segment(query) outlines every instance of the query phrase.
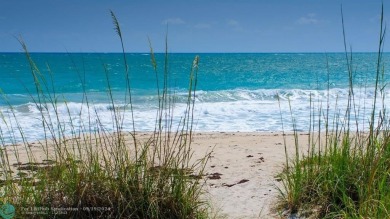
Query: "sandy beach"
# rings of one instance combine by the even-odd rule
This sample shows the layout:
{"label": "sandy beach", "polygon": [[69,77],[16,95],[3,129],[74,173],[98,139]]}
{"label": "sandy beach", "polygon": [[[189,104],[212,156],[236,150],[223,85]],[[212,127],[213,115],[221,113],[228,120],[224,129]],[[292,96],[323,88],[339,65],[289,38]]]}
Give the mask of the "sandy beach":
{"label": "sandy beach", "polygon": [[[210,198],[215,212],[222,218],[279,218],[278,214],[272,211],[279,194],[276,188],[279,184],[276,176],[282,170],[285,160],[284,142],[282,133],[245,133],[238,132],[234,133],[195,133],[193,148],[195,155],[200,157],[205,153],[211,151],[211,156],[206,168],[205,172],[208,176],[206,188],[207,192],[206,196]],[[294,139],[292,134],[286,134],[285,137],[288,148],[290,154],[295,151],[294,146]],[[308,138],[301,133],[299,138],[301,144]]]}
{"label": "sandy beach", "polygon": [[[212,215],[217,215],[217,218],[281,218],[278,214],[272,210],[279,194],[276,188],[279,185],[277,175],[282,169],[285,162],[284,136],[290,154],[295,151],[293,134],[285,134],[274,132],[265,133],[219,132],[199,133],[194,133],[192,145],[194,161],[201,158],[210,152],[210,158],[206,166],[204,178],[206,183],[204,187],[205,191],[203,198],[210,201],[212,208]],[[28,145],[37,159],[37,162],[41,162],[46,157],[38,143],[32,143]],[[21,164],[24,160],[28,161],[24,148],[18,147],[9,147],[8,153],[13,154],[16,148],[19,152]],[[301,146],[308,137],[304,134],[299,134]],[[143,138],[147,138],[148,134],[142,134]],[[10,163],[13,164],[17,161],[11,159]]]}

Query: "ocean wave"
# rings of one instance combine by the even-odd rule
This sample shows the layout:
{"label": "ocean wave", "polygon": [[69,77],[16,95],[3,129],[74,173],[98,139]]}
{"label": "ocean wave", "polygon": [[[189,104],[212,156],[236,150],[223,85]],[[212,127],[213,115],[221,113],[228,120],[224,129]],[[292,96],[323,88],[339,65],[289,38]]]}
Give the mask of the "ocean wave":
{"label": "ocean wave", "polygon": [[[283,131],[291,131],[294,127],[299,130],[308,130],[310,122],[312,116],[323,117],[326,111],[330,119],[336,119],[338,114],[341,121],[349,103],[348,101],[349,89],[305,90],[294,89],[286,90],[276,89],[270,90],[263,89],[255,90],[236,89],[220,91],[195,91],[194,130],[199,131]],[[1,106],[0,110],[3,120],[0,124],[1,134],[0,138],[7,142],[14,140],[21,140],[22,136],[28,140],[42,139],[49,131],[41,126],[45,122],[50,123],[54,133],[58,133],[59,126],[65,134],[70,135],[75,132],[92,131],[97,128],[102,128],[106,131],[114,131],[113,121],[120,120],[124,130],[132,130],[133,122],[137,131],[154,131],[158,105],[158,95],[137,95],[133,106],[119,102],[114,105],[107,101],[92,102],[87,104],[80,102],[58,102],[54,105],[50,103],[44,104],[37,104],[33,102],[10,106]],[[368,127],[367,123],[372,106],[374,94],[374,89],[368,88],[363,90],[358,89],[354,91],[355,98],[353,103],[357,110],[352,113],[351,120],[358,120],[363,127]],[[187,110],[187,92],[180,91],[175,94],[174,110],[169,111],[167,115],[174,123],[173,127],[177,127]],[[134,121],[132,119],[131,109],[133,109]],[[384,106],[389,105],[390,103],[385,101]],[[19,128],[24,133],[19,133]],[[378,105],[382,104],[379,100]],[[389,95],[388,91],[385,95]]]}
{"label": "ocean wave", "polygon": [[[317,100],[326,101],[329,99],[344,99],[348,98],[349,93],[349,89],[334,88],[327,90],[314,90],[292,89],[263,89],[253,90],[243,89],[239,89],[216,91],[196,91],[196,99],[201,102],[219,102],[240,101],[244,100],[253,101],[266,101],[291,100],[289,101],[300,100],[304,101]],[[357,99],[371,99],[374,95],[374,88],[366,88],[364,89],[356,89],[354,94]],[[385,93],[390,95],[390,92]]]}
{"label": "ocean wave", "polygon": [[[304,101],[317,100],[323,101],[329,99],[347,99],[349,94],[349,89],[335,88],[327,90],[284,89],[238,89],[222,90],[198,90],[190,94],[199,102],[219,102],[242,101],[246,100],[251,101],[269,101],[300,100]],[[64,93],[55,97],[56,101],[60,103],[62,102],[75,103],[86,102],[86,96],[92,104],[104,104],[111,103],[111,99],[108,97],[111,95],[116,105],[124,104],[129,101],[127,96],[126,98],[126,91],[114,91],[110,94],[103,92],[90,92],[85,95],[84,93]],[[156,105],[161,98],[162,90],[159,97],[157,90],[144,90],[136,89],[132,91],[132,103],[135,105],[144,105],[151,106]],[[32,98],[39,99],[33,95],[17,94],[7,95],[8,103],[3,103],[2,106],[10,105],[20,105],[32,102]],[[184,89],[178,89],[176,88],[169,91],[169,95],[175,102],[182,103],[186,103],[188,100],[188,91]],[[354,90],[355,99],[371,99],[374,95],[374,88],[359,88]],[[390,95],[390,91],[386,91],[385,95]]]}

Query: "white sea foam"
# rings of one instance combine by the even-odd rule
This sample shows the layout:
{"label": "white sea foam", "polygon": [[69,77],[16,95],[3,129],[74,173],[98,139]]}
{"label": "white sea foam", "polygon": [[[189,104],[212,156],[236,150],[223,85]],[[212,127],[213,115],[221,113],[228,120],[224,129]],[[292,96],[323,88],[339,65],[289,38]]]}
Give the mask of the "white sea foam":
{"label": "white sea foam", "polygon": [[[337,122],[342,124],[348,101],[348,89],[332,89],[328,91],[304,90],[293,89],[289,90],[251,90],[237,89],[222,91],[196,91],[196,104],[194,112],[195,119],[194,130],[199,131],[279,131],[283,130],[288,131],[294,130],[292,124],[295,123],[297,130],[308,130],[310,121],[310,115],[316,115],[315,123],[317,123],[319,114],[323,117],[329,108],[329,117],[332,121],[338,113],[341,119]],[[86,131],[92,131],[99,127],[107,131],[115,131],[113,125],[114,111],[119,113],[123,119],[123,130],[132,130],[132,118],[129,105],[117,103],[114,108],[109,102],[99,101],[101,102],[87,104],[74,102],[58,103],[54,108],[51,104],[39,105],[32,103],[17,105],[12,108],[5,106],[0,107],[4,119],[0,124],[3,140],[8,142],[12,140],[21,141],[19,130],[23,130],[23,136],[28,140],[35,140],[44,138],[44,131],[41,121],[45,120],[52,124],[54,134],[58,133],[57,129],[59,124],[64,128],[65,133],[69,135],[73,132]],[[157,96],[136,96],[134,106],[134,123],[137,131],[154,131],[157,108]],[[374,95],[373,88],[363,90],[355,90],[355,98],[356,112],[352,111],[352,120],[358,119],[360,128],[368,127],[368,121]],[[175,97],[176,101],[173,118],[174,123],[173,127],[177,127],[180,120],[186,111],[186,104],[187,98],[186,93],[179,93]],[[72,125],[76,129],[69,129]],[[389,105],[388,100],[384,105]],[[51,134],[46,128],[47,134]]]}

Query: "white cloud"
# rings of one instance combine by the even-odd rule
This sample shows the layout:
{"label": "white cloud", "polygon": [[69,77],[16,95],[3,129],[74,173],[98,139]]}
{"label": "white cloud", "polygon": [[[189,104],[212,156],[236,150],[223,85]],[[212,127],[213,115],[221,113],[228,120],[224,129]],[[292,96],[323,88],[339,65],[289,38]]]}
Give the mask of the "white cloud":
{"label": "white cloud", "polygon": [[244,30],[241,25],[238,21],[233,19],[228,19],[230,20],[226,20],[226,25],[232,29],[232,30],[237,31],[242,31]]}
{"label": "white cloud", "polygon": [[227,25],[235,27],[238,27],[240,25],[239,22],[233,19],[229,19],[231,20],[227,20]]}
{"label": "white cloud", "polygon": [[213,26],[211,24],[205,23],[199,23],[194,26],[194,27],[198,29],[209,29]]}
{"label": "white cloud", "polygon": [[185,24],[185,21],[180,18],[169,18],[162,21],[163,26],[164,25],[168,25],[166,24],[173,25],[178,25]]}
{"label": "white cloud", "polygon": [[316,14],[312,13],[310,13],[305,16],[301,17],[297,20],[296,21],[297,24],[304,25],[316,24],[320,21],[316,18]]}

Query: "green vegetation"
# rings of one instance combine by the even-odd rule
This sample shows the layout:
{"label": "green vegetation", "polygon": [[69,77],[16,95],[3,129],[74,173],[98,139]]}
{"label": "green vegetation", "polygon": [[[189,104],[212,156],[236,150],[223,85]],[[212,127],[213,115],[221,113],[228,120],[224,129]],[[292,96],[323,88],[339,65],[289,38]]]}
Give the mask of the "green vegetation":
{"label": "green vegetation", "polygon": [[[193,112],[199,58],[195,57],[189,77],[187,108],[186,114],[181,118],[180,125],[174,129],[172,117],[175,101],[174,91],[168,86],[168,55],[166,51],[164,69],[163,86],[159,88],[158,66],[151,46],[151,61],[156,74],[158,93],[158,110],[156,114],[155,126],[154,132],[146,134],[136,132],[133,121],[133,132],[123,132],[123,120],[134,120],[132,100],[131,79],[124,49],[121,30],[115,15],[110,12],[123,49],[124,79],[127,88],[124,97],[127,107],[118,107],[112,94],[109,69],[104,65],[107,81],[107,93],[112,105],[112,125],[115,131],[108,133],[99,122],[99,114],[90,103],[84,87],[83,105],[88,113],[86,122],[81,115],[86,110],[80,109],[80,118],[73,118],[68,109],[69,123],[63,123],[57,104],[67,102],[55,92],[50,74],[44,76],[30,55],[24,42],[19,39],[30,65],[36,88],[36,93],[31,94],[31,100],[41,112],[42,128],[47,135],[43,141],[33,144],[25,140],[20,126],[15,127],[2,117],[9,129],[20,133],[24,140],[20,145],[7,146],[3,143],[0,156],[2,203],[11,203],[16,210],[15,218],[207,218],[207,204],[200,199],[203,182],[196,174],[201,174],[208,158],[196,161],[192,160],[192,150],[191,146],[192,136]],[[124,118],[124,112],[131,110],[132,118]],[[70,136],[65,134],[65,130],[73,130]],[[18,119],[14,113],[13,121],[18,124]],[[21,158],[21,154],[26,154],[28,160]],[[82,83],[83,74],[78,72]],[[39,156],[38,151],[44,151],[43,155]],[[10,104],[9,109],[14,112]]]}
{"label": "green vegetation", "polygon": [[[299,147],[298,135],[295,131],[296,156],[290,160],[287,153],[285,171],[281,174],[282,182],[281,195],[282,203],[280,207],[285,210],[287,209],[293,214],[297,213],[303,217],[324,218],[390,218],[390,128],[388,122],[387,111],[383,103],[385,99],[385,87],[383,62],[382,58],[385,29],[383,25],[383,6],[382,14],[377,63],[374,100],[371,113],[369,131],[351,129],[350,123],[355,122],[358,126],[359,120],[353,121],[352,115],[358,113],[358,107],[355,103],[353,78],[354,72],[352,53],[345,52],[350,82],[348,103],[346,112],[342,115],[337,115],[331,119],[329,115],[329,109],[312,110],[308,147],[304,146],[307,153],[301,154]],[[319,125],[315,126],[313,121],[318,121]],[[344,46],[346,41],[344,32]]]}

